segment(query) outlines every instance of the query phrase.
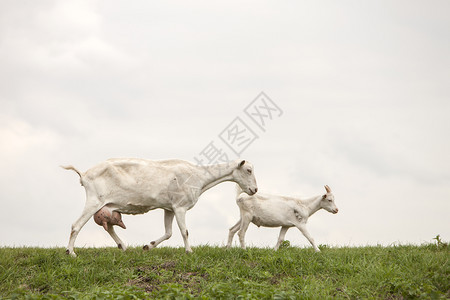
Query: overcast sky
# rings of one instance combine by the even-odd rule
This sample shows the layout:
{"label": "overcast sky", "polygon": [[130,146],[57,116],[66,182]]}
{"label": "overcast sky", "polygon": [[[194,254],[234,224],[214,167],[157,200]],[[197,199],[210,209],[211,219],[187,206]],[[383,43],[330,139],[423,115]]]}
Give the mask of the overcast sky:
{"label": "overcast sky", "polygon": [[[450,237],[450,55],[450,1],[228,1],[224,2],[200,1],[14,1],[0,1],[0,246],[67,246],[71,224],[80,216],[86,196],[75,173],[63,170],[58,166],[71,164],[84,171],[101,161],[113,157],[136,157],[152,159],[180,158],[194,162],[211,143],[231,159],[238,157],[220,136],[236,119],[254,132],[252,140],[239,156],[253,162],[260,191],[289,195],[310,196],[324,193],[323,185],[328,184],[334,192],[339,213],[334,215],[322,210],[310,218],[308,228],[318,244],[342,246],[431,242],[438,233],[447,242]],[[228,230],[239,218],[233,183],[223,183],[205,193],[186,217],[192,244],[224,245]],[[164,231],[162,209],[137,216],[122,216],[127,228],[116,230],[129,245],[141,246],[161,236]],[[114,242],[105,231],[91,220],[81,231],[74,247],[115,246]],[[273,101],[271,113],[261,128],[244,112],[262,92]],[[279,230],[251,225],[247,233],[247,244],[262,247],[273,247]],[[298,230],[291,229],[285,237],[299,247],[311,246]],[[178,228],[174,222],[174,236],[160,246],[184,246]]]}

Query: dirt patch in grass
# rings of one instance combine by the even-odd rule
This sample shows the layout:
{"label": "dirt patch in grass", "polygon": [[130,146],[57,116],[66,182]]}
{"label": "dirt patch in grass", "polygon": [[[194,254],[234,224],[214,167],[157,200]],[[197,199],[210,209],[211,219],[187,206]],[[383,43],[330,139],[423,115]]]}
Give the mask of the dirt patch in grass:
{"label": "dirt patch in grass", "polygon": [[176,269],[176,261],[169,261],[159,265],[138,267],[136,270],[137,277],[128,281],[127,285],[139,287],[149,293],[160,290],[161,285],[171,283],[177,283],[182,285],[185,289],[189,290],[191,294],[198,295],[201,291],[200,287],[202,282],[208,279],[209,275],[207,273],[195,272],[184,272]]}
{"label": "dirt patch in grass", "polygon": [[281,274],[275,274],[277,275],[273,276],[269,279],[269,283],[272,285],[279,285],[282,280],[286,277]]}

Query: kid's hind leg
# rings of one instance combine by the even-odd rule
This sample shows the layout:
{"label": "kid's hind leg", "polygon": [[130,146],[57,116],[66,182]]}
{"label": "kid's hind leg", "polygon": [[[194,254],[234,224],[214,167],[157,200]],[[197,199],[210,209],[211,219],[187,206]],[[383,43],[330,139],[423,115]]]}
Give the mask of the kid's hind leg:
{"label": "kid's hind leg", "polygon": [[240,228],[238,234],[240,243],[242,248],[245,249],[246,249],[245,242],[245,235],[251,220],[251,216],[242,215],[241,218]]}
{"label": "kid's hind leg", "polygon": [[284,241],[286,233],[289,228],[290,227],[281,227],[280,233],[278,239],[277,243],[274,249],[277,250],[278,250],[278,249],[283,241]]}
{"label": "kid's hind leg", "polygon": [[233,238],[237,231],[239,231],[241,223],[241,219],[239,219],[239,220],[234,226],[229,229],[229,234],[228,239],[227,248],[230,248],[232,246],[232,242]]}
{"label": "kid's hind leg", "polygon": [[85,206],[81,215],[73,224],[71,228],[71,232],[69,241],[66,253],[74,257],[76,257],[74,250],[74,244],[77,237],[81,229],[86,223],[104,204],[99,202],[96,198],[88,198]]}

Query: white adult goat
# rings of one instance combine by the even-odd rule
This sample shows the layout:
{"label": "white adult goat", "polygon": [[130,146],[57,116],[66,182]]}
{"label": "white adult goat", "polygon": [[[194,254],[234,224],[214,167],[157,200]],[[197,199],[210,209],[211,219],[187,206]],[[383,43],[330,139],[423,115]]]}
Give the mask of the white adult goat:
{"label": "white adult goat", "polygon": [[245,250],[245,234],[248,228],[250,221],[258,226],[269,227],[281,227],[279,238],[274,250],[277,250],[283,241],[286,233],[289,228],[294,226],[298,228],[309,241],[312,245],[315,251],[320,251],[306,228],[307,221],[310,216],[322,208],[334,214],[339,211],[334,202],[334,196],[329,187],[325,184],[326,194],[307,198],[298,198],[264,194],[248,195],[238,188],[238,194],[236,200],[240,210],[240,219],[234,226],[230,228],[227,247],[231,247],[232,241],[237,230],[241,246]]}
{"label": "white adult goat", "polygon": [[96,165],[84,173],[80,172],[72,166],[62,167],[77,172],[80,177],[81,185],[86,189],[86,203],[81,216],[73,223],[69,242],[66,253],[75,256],[74,247],[75,240],[80,230],[95,213],[100,222],[96,222],[102,224],[121,249],[125,250],[126,246],[120,239],[115,232],[112,225],[120,225],[120,213],[129,214],[142,214],[157,208],[164,209],[165,234],[157,240],[144,247],[145,251],[155,247],[163,241],[169,239],[172,234],[172,223],[175,216],[184,241],[186,252],[192,252],[188,239],[188,230],[186,229],[185,218],[186,211],[193,207],[201,194],[210,188],[224,181],[234,181],[245,191],[251,195],[257,192],[257,186],[252,164],[243,160],[237,160],[229,163],[206,166],[198,166],[183,160],[171,160],[155,161],[143,159],[126,158],[122,159],[111,159]]}

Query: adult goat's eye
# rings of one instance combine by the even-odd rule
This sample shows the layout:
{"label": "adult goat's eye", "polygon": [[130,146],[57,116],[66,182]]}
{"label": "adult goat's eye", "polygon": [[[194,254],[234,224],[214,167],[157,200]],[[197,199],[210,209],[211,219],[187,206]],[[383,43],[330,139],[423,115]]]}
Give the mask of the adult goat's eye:
{"label": "adult goat's eye", "polygon": [[252,171],[253,170],[249,169],[247,170],[250,175],[252,172]]}

